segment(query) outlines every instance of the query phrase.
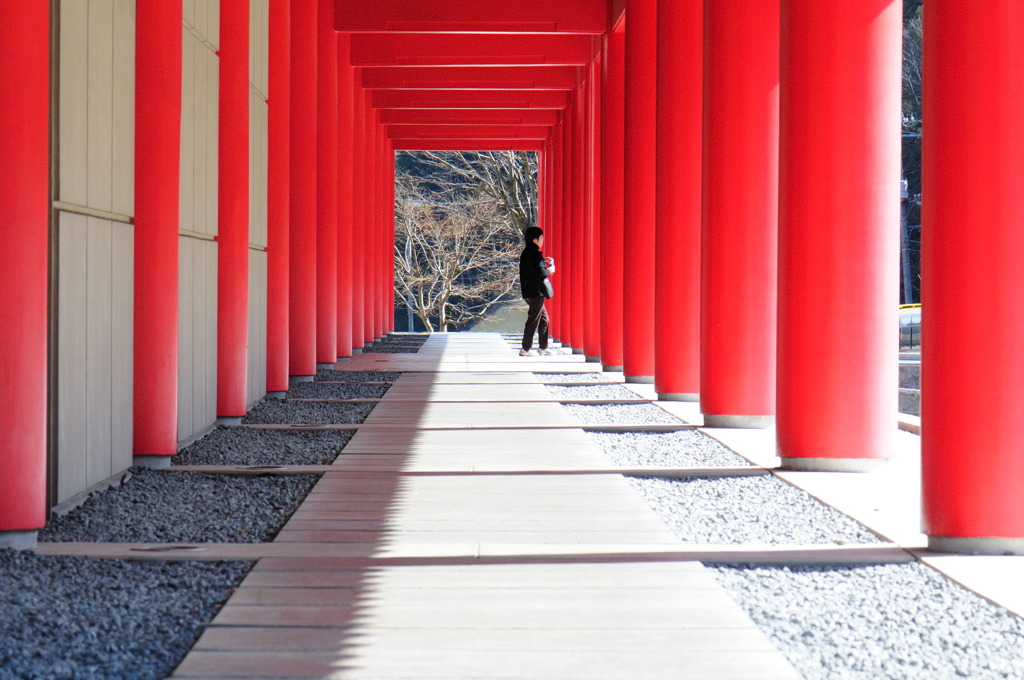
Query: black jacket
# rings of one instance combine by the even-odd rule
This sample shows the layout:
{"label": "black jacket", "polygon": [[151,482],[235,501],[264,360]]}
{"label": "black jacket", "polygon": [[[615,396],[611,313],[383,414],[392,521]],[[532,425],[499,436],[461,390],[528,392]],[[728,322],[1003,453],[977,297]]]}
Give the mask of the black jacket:
{"label": "black jacket", "polygon": [[548,279],[549,273],[548,269],[544,262],[543,255],[538,246],[532,242],[527,244],[520,257],[520,281],[523,299],[540,297],[549,298],[553,297],[553,290]]}

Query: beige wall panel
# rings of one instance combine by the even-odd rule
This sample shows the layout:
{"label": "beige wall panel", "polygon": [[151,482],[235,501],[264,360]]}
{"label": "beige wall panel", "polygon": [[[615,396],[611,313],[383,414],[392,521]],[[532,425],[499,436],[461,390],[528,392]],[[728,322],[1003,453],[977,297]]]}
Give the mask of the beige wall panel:
{"label": "beige wall panel", "polygon": [[190,113],[193,125],[193,217],[194,221],[193,230],[203,234],[211,233],[207,227],[208,173],[207,157],[210,143],[207,121],[209,104],[207,86],[208,74],[207,61],[208,51],[206,47],[197,41],[193,41],[191,48],[194,53],[193,78],[193,107]]}
{"label": "beige wall panel", "polygon": [[180,191],[179,222],[183,230],[195,231],[194,206],[194,160],[193,156],[194,138],[194,126],[192,112],[195,106],[194,92],[195,52],[193,48],[195,40],[191,33],[185,30],[183,34],[182,104],[180,155]]}
{"label": "beige wall panel", "polygon": [[112,323],[111,327],[112,379],[112,411],[115,416],[112,423],[111,444],[113,474],[132,465],[133,445],[133,344],[134,334],[133,317],[134,263],[134,235],[132,225],[112,222]]}
{"label": "beige wall panel", "polygon": [[135,0],[114,0],[113,15],[113,97],[112,106],[113,128],[113,180],[112,211],[124,215],[134,215],[134,128],[135,56]]}
{"label": "beige wall panel", "polygon": [[58,461],[57,502],[65,500],[86,488],[87,440],[87,406],[86,402],[87,368],[86,330],[88,313],[87,296],[87,217],[65,213],[59,216],[58,227],[60,246],[58,261],[57,283],[59,287],[57,351],[57,405],[58,411],[57,436]]}
{"label": "beige wall panel", "polygon": [[205,35],[208,42],[212,44],[214,51],[219,50],[220,10],[220,4],[219,0],[210,0],[206,3],[207,11],[207,26]]}
{"label": "beige wall panel", "polygon": [[267,272],[267,258],[265,252],[251,249],[249,253],[249,285],[250,295],[249,302],[247,398],[246,403],[250,406],[261,399],[266,393],[266,337],[267,333],[266,320],[267,290],[266,286]]}
{"label": "beige wall panel", "polygon": [[88,187],[88,104],[89,8],[86,2],[62,2],[60,12],[61,29],[59,41],[60,61],[58,130],[59,150],[59,199],[83,205],[87,203]]}
{"label": "beige wall panel", "polygon": [[193,267],[193,239],[182,236],[179,240],[179,271],[178,376],[178,441],[186,439],[192,431],[193,395],[192,341],[193,335],[192,308],[192,292],[194,284]]}
{"label": "beige wall panel", "polygon": [[219,121],[219,59],[215,54],[207,53],[207,107],[206,112],[207,146],[206,152],[207,166],[207,172],[206,233],[212,235],[218,234],[218,205]]}
{"label": "beige wall panel", "polygon": [[89,35],[88,66],[88,206],[110,211],[112,207],[113,137],[112,103],[113,95],[113,71],[112,66],[113,44],[113,0],[90,0],[88,28]]}
{"label": "beige wall panel", "polygon": [[249,243],[265,247],[267,238],[267,105],[256,94],[250,92],[250,176],[250,228]]}
{"label": "beige wall panel", "polygon": [[112,279],[111,274],[112,236],[110,222],[88,217],[87,255],[87,302],[88,310],[85,339],[87,350],[86,389],[87,447],[87,485],[97,484],[111,475],[112,374],[111,335],[112,313]]}
{"label": "beige wall panel", "polygon": [[217,340],[218,268],[218,248],[216,243],[203,241],[203,247],[207,285],[204,296],[206,316],[206,325],[204,338],[205,380],[204,384],[206,409],[203,427],[210,425],[217,419],[217,354],[218,344]]}
{"label": "beige wall panel", "polygon": [[183,22],[193,26],[195,25],[195,10],[197,2],[201,4],[206,2],[206,0],[182,0],[182,6]]}
{"label": "beige wall panel", "polygon": [[252,86],[256,88],[266,100],[268,89],[268,64],[269,14],[269,0],[251,0],[250,7],[250,24],[251,28],[250,47],[250,79]]}

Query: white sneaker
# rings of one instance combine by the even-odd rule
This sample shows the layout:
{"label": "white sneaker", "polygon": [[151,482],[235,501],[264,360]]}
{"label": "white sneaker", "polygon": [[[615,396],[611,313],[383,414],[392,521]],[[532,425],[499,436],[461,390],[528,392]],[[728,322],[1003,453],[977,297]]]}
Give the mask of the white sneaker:
{"label": "white sneaker", "polygon": [[541,356],[548,356],[554,354],[554,352],[548,349],[542,349],[537,352]]}
{"label": "white sneaker", "polygon": [[534,354],[535,353],[531,350],[520,349],[519,356],[533,356]]}

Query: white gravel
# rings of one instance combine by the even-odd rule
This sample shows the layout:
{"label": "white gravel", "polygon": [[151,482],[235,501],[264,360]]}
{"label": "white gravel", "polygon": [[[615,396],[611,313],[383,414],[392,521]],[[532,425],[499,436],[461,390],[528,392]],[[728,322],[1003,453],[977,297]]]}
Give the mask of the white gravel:
{"label": "white gravel", "polygon": [[696,430],[684,430],[667,433],[623,432],[619,433],[587,432],[590,436],[615,463],[627,467],[654,465],[668,467],[716,467],[749,466],[750,462],[733,452],[716,440]]}
{"label": "white gravel", "polygon": [[620,385],[582,385],[578,386],[564,385],[546,385],[547,390],[556,397],[568,399],[640,399],[639,395],[631,390]]}
{"label": "white gravel", "polygon": [[288,400],[270,399],[257,404],[242,420],[242,424],[344,424],[361,423],[371,411],[375,404],[371,403],[358,403],[300,402]]}
{"label": "white gravel", "polygon": [[574,383],[604,383],[610,381],[608,377],[600,373],[594,372],[566,373],[557,373],[535,372],[534,374],[538,381],[545,384]]}
{"label": "white gravel", "polygon": [[619,405],[594,405],[564,404],[563,406],[576,420],[585,425],[626,424],[632,425],[639,424],[664,424],[675,425],[684,424],[679,419],[653,404]]}
{"label": "white gravel", "polygon": [[[399,379],[402,373],[394,372],[358,371],[347,371],[324,368],[317,370],[314,380],[319,381],[346,382],[381,382],[392,383]],[[300,381],[292,381],[293,385]]]}
{"label": "white gravel", "polygon": [[712,568],[720,582],[769,636],[798,670],[809,680],[952,679],[1024,678],[1024,620],[966,590],[926,566],[916,563],[899,565],[775,567],[771,566],[720,566]]}

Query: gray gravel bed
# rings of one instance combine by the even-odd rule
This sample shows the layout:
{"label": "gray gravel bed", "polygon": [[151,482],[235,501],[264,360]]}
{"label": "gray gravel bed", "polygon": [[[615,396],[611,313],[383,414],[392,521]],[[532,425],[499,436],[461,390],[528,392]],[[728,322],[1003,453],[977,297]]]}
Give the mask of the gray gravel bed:
{"label": "gray gravel bed", "polygon": [[535,372],[534,374],[538,381],[545,384],[574,383],[603,382],[609,382],[608,377],[600,373],[591,372],[569,373],[549,373]]}
{"label": "gray gravel bed", "polygon": [[323,368],[317,370],[315,377],[315,381],[350,382],[383,382],[392,383],[399,379],[402,374],[398,372],[368,371],[343,371]]}
{"label": "gray gravel bed", "polygon": [[102,542],[193,543],[210,542],[255,543],[272,539],[312,488],[319,475],[272,476],[252,478],[135,468],[130,478],[121,486],[93,493],[84,503],[67,514],[52,520],[39,534],[40,542]]}
{"label": "gray gravel bed", "polygon": [[204,624],[208,623],[251,567],[250,562],[140,562],[39,555],[0,548],[0,674],[0,678],[95,680],[154,680],[169,676],[198,638]]}
{"label": "gray gravel bed", "polygon": [[806,678],[864,680],[922,678],[927,680],[1010,678],[1024,678],[1024,620],[966,590],[926,566],[917,563],[900,565],[771,567],[767,566],[712,566],[715,576]]}
{"label": "gray gravel bed", "polygon": [[368,345],[363,348],[363,353],[390,354],[413,354],[418,353],[420,347],[408,347],[386,344],[376,344],[372,345]]}
{"label": "gray gravel bed", "polygon": [[751,466],[749,462],[713,438],[694,429],[667,433],[627,432],[617,433],[587,432],[613,462],[624,467],[655,465],[668,467]]}
{"label": "gray gravel bed", "polygon": [[354,434],[350,431],[290,431],[268,430],[239,427],[219,427],[182,450],[171,459],[172,465],[327,465],[333,462]]}
{"label": "gray gravel bed", "polygon": [[343,399],[382,398],[391,385],[338,384],[319,382],[298,382],[290,386],[288,398],[319,399]]}
{"label": "gray gravel bed", "polygon": [[551,385],[546,386],[548,391],[557,397],[571,399],[637,399],[641,398],[638,394],[621,385],[587,385],[583,386]]}
{"label": "gray gravel bed", "polygon": [[297,402],[296,401],[271,399],[263,401],[251,410],[242,420],[242,424],[342,424],[361,423],[374,407],[375,403],[353,403]]}
{"label": "gray gravel bed", "polygon": [[595,405],[563,404],[562,406],[577,420],[586,425],[611,424],[680,424],[684,422],[664,410],[652,404],[620,405]]}
{"label": "gray gravel bed", "polygon": [[884,542],[861,524],[800,490],[772,476],[667,479],[663,478],[630,478],[631,483],[682,542],[690,544],[767,544],[772,545],[878,543]]}

